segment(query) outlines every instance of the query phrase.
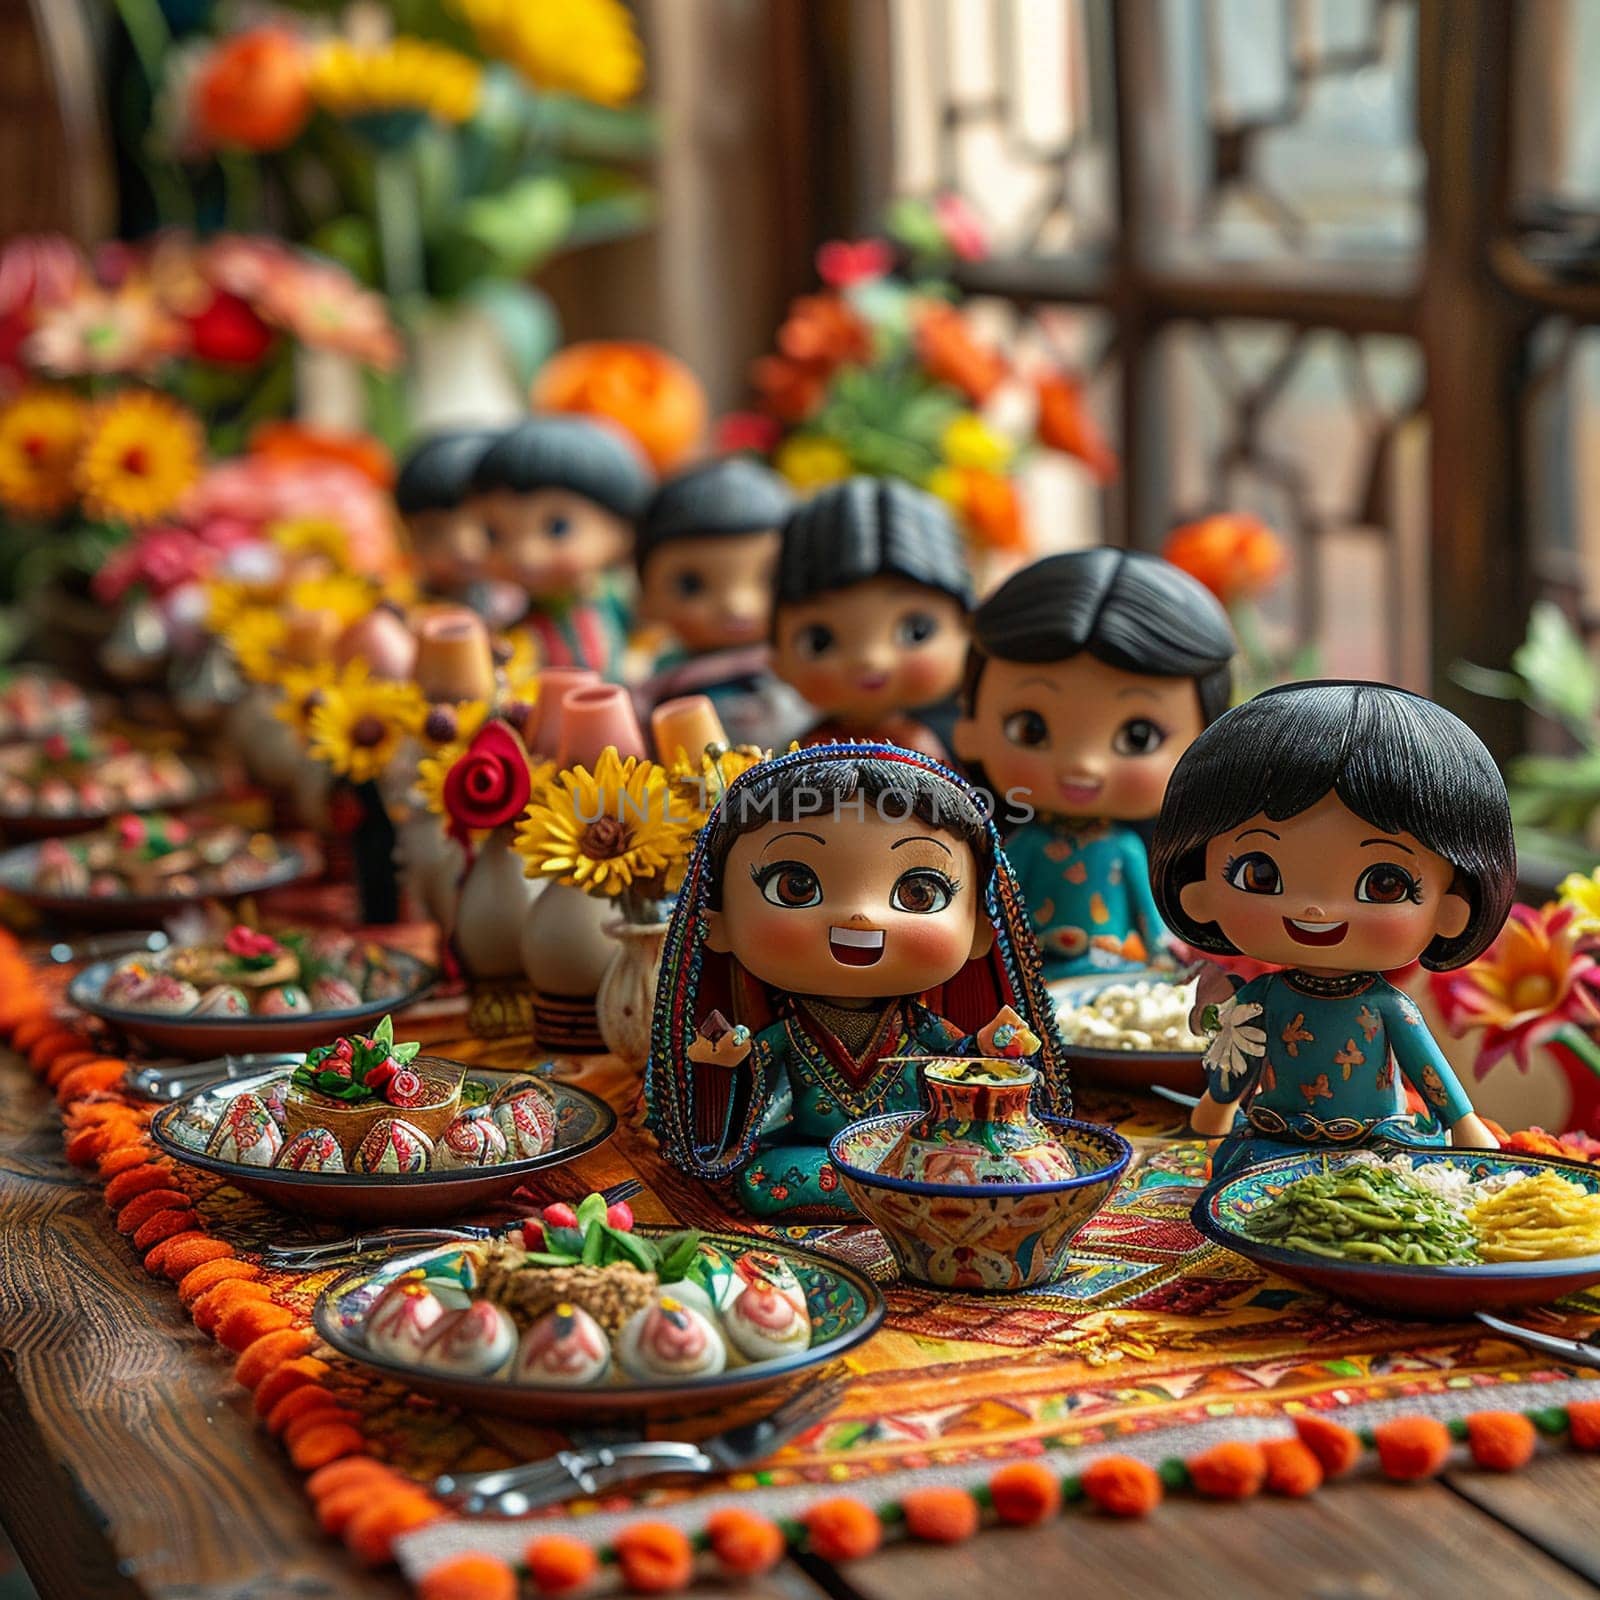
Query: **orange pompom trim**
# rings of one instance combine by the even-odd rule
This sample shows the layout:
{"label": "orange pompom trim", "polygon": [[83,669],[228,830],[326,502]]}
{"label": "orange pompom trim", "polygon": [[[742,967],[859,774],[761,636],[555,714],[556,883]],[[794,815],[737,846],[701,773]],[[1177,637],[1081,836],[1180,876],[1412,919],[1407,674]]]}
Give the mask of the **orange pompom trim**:
{"label": "orange pompom trim", "polygon": [[67,1050],[54,1057],[43,1074],[46,1085],[54,1089],[65,1075],[79,1066],[89,1064],[101,1059],[97,1051],[90,1049]]}
{"label": "orange pompom trim", "polygon": [[41,1004],[41,1010],[25,1018],[13,1028],[12,1045],[18,1053],[27,1054],[35,1043],[49,1032],[56,1031],[54,1021]]}
{"label": "orange pompom trim", "polygon": [[84,1048],[84,1040],[77,1034],[61,1027],[51,1027],[37,1035],[27,1049],[29,1063],[35,1072],[42,1072],[58,1056],[69,1051],[78,1050]]}
{"label": "orange pompom trim", "polygon": [[[338,1423],[359,1429],[361,1420],[358,1414],[337,1404],[316,1408],[289,1420],[283,1428],[280,1436],[285,1447],[292,1452],[295,1444],[313,1427]],[[298,1389],[290,1393],[302,1392]]]}
{"label": "orange pompom trim", "polygon": [[[306,1480],[305,1489],[312,1498],[318,1500],[358,1483],[369,1487],[377,1481],[392,1482],[397,1481],[389,1468],[371,1457],[344,1458],[315,1471]],[[297,1394],[310,1391],[296,1391]]]}
{"label": "orange pompom trim", "polygon": [[[326,1494],[316,1501],[315,1513],[320,1529],[329,1535],[339,1537],[356,1514],[371,1502],[372,1493],[371,1480],[353,1482]],[[364,1458],[346,1455],[330,1465],[338,1465]]]}
{"label": "orange pompom trim", "polygon": [[260,1277],[261,1269],[253,1264],[241,1260],[231,1254],[206,1260],[193,1268],[178,1282],[178,1295],[181,1306],[186,1310],[191,1309],[196,1301],[209,1290],[228,1280],[252,1280]]}
{"label": "orange pompom trim", "polygon": [[357,1514],[346,1527],[344,1537],[348,1548],[365,1564],[374,1567],[383,1565],[391,1559],[394,1538],[437,1520],[444,1512],[419,1491],[399,1488]]}
{"label": "orange pompom trim", "polygon": [[535,1590],[540,1596],[569,1596],[586,1587],[593,1579],[598,1567],[597,1555],[588,1544],[564,1535],[545,1535],[531,1540],[523,1552],[523,1560]]}
{"label": "orange pompom trim", "polygon": [[1146,1463],[1130,1457],[1110,1456],[1092,1463],[1082,1475],[1081,1482],[1086,1495],[1101,1510],[1115,1516],[1136,1517],[1147,1515],[1159,1505],[1163,1497],[1163,1487],[1158,1474]]}
{"label": "orange pompom trim", "polygon": [[214,1334],[217,1341],[234,1354],[241,1354],[250,1344],[263,1335],[291,1325],[294,1317],[287,1309],[266,1300],[248,1302],[236,1306],[225,1312],[218,1322]]}
{"label": "orange pompom trim", "polygon": [[62,1105],[87,1095],[103,1092],[117,1087],[126,1075],[126,1062],[110,1060],[92,1060],[86,1063],[76,1066],[62,1076],[56,1088],[57,1103]]}
{"label": "orange pompom trim", "polygon": [[147,1161],[142,1161],[115,1175],[106,1184],[104,1194],[107,1205],[114,1211],[119,1210],[141,1194],[158,1189],[171,1188],[170,1168],[164,1164]]}
{"label": "orange pompom trim", "polygon": [[202,1333],[213,1334],[221,1317],[235,1305],[248,1300],[265,1300],[270,1296],[267,1287],[257,1281],[228,1280],[215,1286],[197,1299],[191,1308],[191,1318]]}
{"label": "orange pompom trim", "polygon": [[713,1555],[725,1571],[736,1576],[757,1576],[771,1570],[783,1556],[786,1543],[783,1532],[770,1520],[736,1507],[726,1507],[712,1513],[706,1524],[706,1536]]}
{"label": "orange pompom trim", "polygon": [[277,1365],[309,1350],[311,1343],[310,1335],[301,1329],[285,1327],[264,1335],[249,1345],[239,1357],[234,1370],[236,1381],[246,1388],[254,1390]]}
{"label": "orange pompom trim", "polygon": [[929,1542],[949,1544],[964,1542],[977,1532],[980,1520],[979,1507],[970,1492],[956,1487],[936,1486],[908,1491],[901,1500],[907,1531],[915,1538]]}
{"label": "orange pompom trim", "polygon": [[617,1536],[614,1543],[618,1564],[625,1582],[630,1589],[640,1594],[662,1594],[676,1592],[687,1587],[693,1578],[694,1555],[688,1539],[681,1529],[669,1523],[642,1521],[626,1526]]}
{"label": "orange pompom trim", "polygon": [[[326,1362],[308,1355],[301,1355],[283,1361],[258,1383],[255,1389],[253,1406],[256,1416],[266,1418],[280,1400],[294,1389],[313,1383],[320,1384],[329,1369]],[[288,1315],[284,1308],[272,1306],[272,1310]],[[244,1312],[263,1309],[255,1306],[246,1306]]]}
{"label": "orange pompom trim", "polygon": [[467,1553],[452,1558],[424,1575],[417,1585],[418,1600],[516,1600],[519,1585],[516,1573],[502,1561],[486,1555]]}
{"label": "orange pompom trim", "polygon": [[181,1281],[194,1267],[214,1259],[226,1259],[233,1255],[232,1247],[225,1242],[202,1232],[196,1239],[171,1240],[160,1264],[163,1275],[174,1283]]}
{"label": "orange pompom trim", "polygon": [[[143,1254],[143,1265],[146,1271],[153,1275],[161,1275],[166,1262],[173,1249],[192,1241],[211,1237],[202,1228],[190,1227],[161,1239]],[[198,1216],[191,1219],[198,1224]]]}
{"label": "orange pompom trim", "polygon": [[1373,1433],[1381,1467],[1387,1476],[1397,1481],[1418,1481],[1436,1476],[1448,1461],[1452,1443],[1450,1433],[1442,1422],[1430,1417],[1407,1417],[1380,1424]]}
{"label": "orange pompom trim", "polygon": [[1261,1448],[1252,1442],[1228,1441],[1211,1448],[1186,1463],[1194,1489],[1203,1496],[1222,1499],[1245,1499],[1258,1493],[1266,1479],[1267,1465]]}
{"label": "orange pompom trim", "polygon": [[1293,1420],[1297,1436],[1317,1458],[1327,1479],[1335,1479],[1352,1471],[1362,1455],[1362,1442],[1350,1428],[1319,1415],[1307,1413],[1298,1415]]}
{"label": "orange pompom trim", "polygon": [[290,1458],[296,1468],[304,1472],[312,1471],[344,1457],[365,1453],[365,1439],[356,1427],[344,1422],[320,1422],[307,1428],[289,1448]]}
{"label": "orange pompom trim", "polygon": [[1002,1466],[990,1478],[988,1488],[996,1517],[1002,1523],[1014,1526],[1031,1526],[1049,1519],[1058,1513],[1062,1498],[1060,1485],[1056,1475],[1036,1461],[1019,1461]]}
{"label": "orange pompom trim", "polygon": [[318,1384],[309,1384],[291,1390],[275,1403],[266,1414],[266,1426],[273,1435],[282,1435],[297,1419],[323,1411],[339,1409],[339,1400],[327,1390]]}
{"label": "orange pompom trim", "polygon": [[1288,1437],[1263,1442],[1260,1448],[1266,1464],[1265,1486],[1271,1493],[1292,1498],[1304,1497],[1316,1491],[1324,1481],[1324,1470],[1318,1458],[1299,1437]]}
{"label": "orange pompom trim", "polygon": [[1508,1411],[1487,1411],[1471,1414],[1466,1419],[1469,1449],[1476,1464],[1485,1469],[1503,1472],[1519,1470],[1531,1460],[1537,1449],[1538,1433],[1530,1419],[1520,1413]]}
{"label": "orange pompom trim", "polygon": [[142,1139],[106,1151],[99,1159],[97,1165],[100,1178],[106,1180],[144,1165],[153,1165],[164,1174],[170,1170],[170,1164],[157,1159],[154,1149]]}
{"label": "orange pompom trim", "polygon": [[804,1518],[812,1550],[824,1560],[834,1562],[856,1560],[871,1554],[878,1549],[882,1541],[882,1526],[876,1514],[859,1500],[847,1497],[838,1497],[818,1502],[805,1513]]}
{"label": "orange pompom trim", "polygon": [[1586,1452],[1600,1450],[1600,1400],[1575,1402],[1568,1407],[1569,1440],[1573,1448]]}
{"label": "orange pompom trim", "polygon": [[[176,1234],[190,1230],[199,1219],[192,1209],[171,1208],[158,1211],[138,1227],[133,1236],[133,1245],[143,1255],[156,1245],[172,1239]],[[162,1259],[158,1256],[155,1260],[145,1259],[145,1267],[152,1272],[160,1272]]]}
{"label": "orange pompom trim", "polygon": [[118,1212],[115,1223],[117,1230],[123,1234],[134,1235],[143,1223],[161,1211],[169,1209],[188,1209],[190,1199],[184,1191],[174,1188],[169,1185],[144,1191],[123,1205]]}

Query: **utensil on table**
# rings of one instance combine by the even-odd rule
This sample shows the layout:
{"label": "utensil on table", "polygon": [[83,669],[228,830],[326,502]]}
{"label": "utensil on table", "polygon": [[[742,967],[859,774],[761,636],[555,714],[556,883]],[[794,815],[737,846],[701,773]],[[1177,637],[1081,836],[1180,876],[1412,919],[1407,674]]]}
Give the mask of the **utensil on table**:
{"label": "utensil on table", "polygon": [[297,1066],[305,1060],[304,1052],[282,1051],[219,1056],[202,1061],[160,1062],[131,1067],[126,1079],[127,1085],[132,1091],[146,1098],[161,1101],[172,1101],[210,1082],[224,1082],[265,1068]]}
{"label": "utensil on table", "polygon": [[1475,1313],[1477,1320],[1501,1335],[1532,1348],[1578,1366],[1600,1369],[1600,1338],[1572,1339],[1527,1328],[1481,1311]]}
{"label": "utensil on table", "polygon": [[[454,1227],[377,1229],[366,1233],[306,1245],[269,1247],[262,1255],[262,1264],[270,1270],[311,1270],[355,1261],[364,1253],[455,1241],[488,1239],[504,1232],[504,1228],[462,1224]],[[601,1192],[608,1205],[629,1199],[643,1191],[643,1184],[637,1180],[626,1180]]]}
{"label": "utensil on table", "polygon": [[1186,1109],[1193,1109],[1199,1105],[1201,1098],[1160,1084],[1151,1085],[1150,1093]]}
{"label": "utensil on table", "polygon": [[171,941],[167,932],[160,930],[143,930],[95,936],[70,942],[62,941],[52,944],[46,953],[47,960],[56,965],[66,965],[141,953],[156,953],[166,949]]}
{"label": "utensil on table", "polygon": [[806,1387],[766,1416],[695,1443],[646,1440],[562,1451],[544,1460],[498,1471],[442,1476],[431,1485],[434,1494],[471,1516],[514,1518],[579,1495],[591,1496],[624,1484],[669,1475],[704,1476],[752,1468],[833,1412],[848,1385],[842,1378]]}

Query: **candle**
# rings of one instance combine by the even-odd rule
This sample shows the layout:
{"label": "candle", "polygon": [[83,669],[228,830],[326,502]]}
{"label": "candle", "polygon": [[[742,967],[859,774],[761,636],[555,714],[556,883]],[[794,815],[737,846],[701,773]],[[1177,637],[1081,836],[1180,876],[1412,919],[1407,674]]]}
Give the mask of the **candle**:
{"label": "candle", "polygon": [[530,727],[525,734],[525,741],[531,753],[543,757],[551,757],[560,746],[563,698],[569,690],[601,684],[600,675],[596,670],[567,667],[552,667],[541,670],[538,680],[538,697]]}
{"label": "candle", "polygon": [[580,765],[592,772],[602,751],[613,746],[621,757],[642,756],[647,752],[644,737],[627,690],[617,685],[599,684],[568,690],[562,699],[560,735],[556,758],[558,768],[567,769]]}
{"label": "candle", "polygon": [[487,701],[493,698],[495,684],[492,648],[487,627],[477,615],[464,607],[440,607],[425,614],[418,627],[416,680],[425,698],[431,702]]}
{"label": "candle", "polygon": [[709,696],[697,694],[668,699],[660,703],[651,714],[651,727],[658,759],[669,767],[683,760],[697,771],[708,744],[726,746],[728,737]]}

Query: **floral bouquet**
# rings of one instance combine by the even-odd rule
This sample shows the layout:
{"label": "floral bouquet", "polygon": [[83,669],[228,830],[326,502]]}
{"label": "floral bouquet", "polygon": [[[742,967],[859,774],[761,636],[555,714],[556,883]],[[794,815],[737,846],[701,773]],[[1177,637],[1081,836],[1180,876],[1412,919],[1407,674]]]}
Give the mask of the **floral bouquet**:
{"label": "floral bouquet", "polygon": [[[987,248],[975,219],[957,198],[947,195],[931,206],[902,200],[891,213],[890,237],[826,243],[816,255],[822,289],[793,301],[772,353],[759,359],[752,372],[757,408],[723,418],[719,431],[721,448],[761,453],[800,489],[811,490],[858,472],[906,479],[937,494],[951,505],[978,551],[1024,554],[1031,544],[1016,475],[1031,444],[1076,458],[1097,484],[1114,480],[1118,462],[1086,407],[1080,379],[1055,366],[1023,366],[973,334],[955,288],[943,275],[953,261],[979,259]],[[999,426],[997,416],[1016,409],[1021,400],[1032,420],[1024,436]]]}
{"label": "floral bouquet", "polygon": [[422,1048],[417,1041],[395,1044],[391,1017],[385,1016],[371,1036],[343,1036],[330,1045],[313,1048],[291,1077],[292,1086],[352,1104],[381,1099],[394,1106],[408,1108],[424,1102],[423,1078],[409,1067]]}

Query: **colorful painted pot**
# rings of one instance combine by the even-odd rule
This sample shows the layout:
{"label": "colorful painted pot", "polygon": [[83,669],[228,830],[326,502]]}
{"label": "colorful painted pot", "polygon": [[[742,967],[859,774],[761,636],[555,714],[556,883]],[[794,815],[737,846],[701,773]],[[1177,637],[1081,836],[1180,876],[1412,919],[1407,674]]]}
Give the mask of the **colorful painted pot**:
{"label": "colorful painted pot", "polygon": [[1030,1111],[1030,1097],[1038,1074],[1026,1064],[996,1058],[931,1058],[923,1070],[924,1112],[904,1132],[879,1165],[881,1175],[934,1183],[980,1184],[1052,1182],[1078,1175],[1072,1153]]}
{"label": "colorful painted pot", "polygon": [[1071,1240],[1108,1200],[1133,1153],[1128,1141],[1107,1128],[1066,1119],[1050,1119],[1047,1126],[1075,1163],[1076,1176],[1043,1182],[931,1182],[889,1175],[881,1170],[884,1160],[924,1112],[882,1114],[851,1125],[832,1140],[829,1155],[853,1204],[882,1232],[903,1277],[939,1288],[996,1293],[1013,1292],[1059,1281],[1071,1267]]}

